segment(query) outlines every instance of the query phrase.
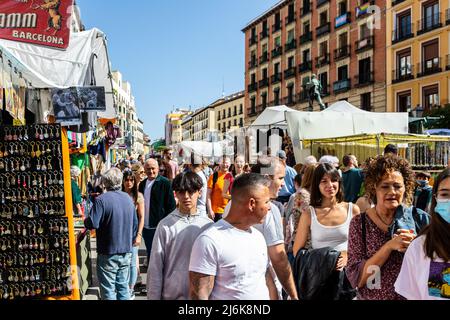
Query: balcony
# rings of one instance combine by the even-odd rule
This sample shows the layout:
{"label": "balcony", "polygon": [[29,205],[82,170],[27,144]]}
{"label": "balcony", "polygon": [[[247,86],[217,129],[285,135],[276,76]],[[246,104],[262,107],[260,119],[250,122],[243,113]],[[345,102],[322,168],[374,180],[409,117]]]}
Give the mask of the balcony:
{"label": "balcony", "polygon": [[299,39],[300,45],[305,44],[312,41],[313,35],[311,31],[306,33],[305,32],[302,36],[301,35]]}
{"label": "balcony", "polygon": [[330,32],[330,22],[327,22],[327,23],[323,25],[316,28],[316,37],[319,37],[326,34]]}
{"label": "balcony", "polygon": [[333,86],[333,90],[334,94],[342,93],[351,89],[351,80],[349,79],[345,79],[341,80],[334,82]]}
{"label": "balcony", "polygon": [[401,3],[407,0],[393,0],[392,3],[392,7],[396,6],[396,5]]}
{"label": "balcony", "polygon": [[373,71],[371,71],[369,72],[359,73],[357,76],[356,74],[354,78],[355,80],[355,85],[353,86],[357,87],[355,88],[362,87],[372,84],[374,81],[374,75]]}
{"label": "balcony", "polygon": [[264,39],[269,36],[269,30],[268,28],[264,30],[260,33],[260,40]]}
{"label": "balcony", "polygon": [[259,61],[259,63],[262,64],[268,61],[269,60],[269,56],[268,52],[262,52],[264,53],[260,56]]}
{"label": "balcony", "polygon": [[295,106],[296,102],[295,101],[295,96],[293,95],[294,96],[289,96],[282,99],[281,102],[282,105],[285,105],[289,107]]}
{"label": "balcony", "polygon": [[286,26],[296,21],[296,16],[295,18],[296,13],[295,12],[292,14],[287,16],[286,19],[285,24]]}
{"label": "balcony", "polygon": [[357,20],[358,19],[365,16],[370,13],[371,14],[374,12],[369,12],[366,3],[370,2],[369,5],[375,5],[375,0],[363,0],[360,2],[360,6],[356,8],[355,16]]}
{"label": "balcony", "polygon": [[412,23],[411,24],[398,28],[393,31],[392,43],[397,43],[411,38],[414,37],[414,31],[413,33],[414,26]]}
{"label": "balcony", "polygon": [[447,54],[446,61],[446,70],[450,70],[450,53],[448,56]]}
{"label": "balcony", "polygon": [[249,112],[248,115],[250,117],[256,116],[257,114],[255,105],[254,107],[251,107]]}
{"label": "balcony", "polygon": [[284,78],[287,79],[291,78],[296,76],[296,71],[297,71],[295,67],[291,67],[287,69],[284,72]]}
{"label": "balcony", "polygon": [[326,65],[330,63],[330,56],[328,53],[323,56],[316,57],[315,60],[316,68],[319,68]]}
{"label": "balcony", "polygon": [[283,48],[280,46],[272,50],[272,55],[271,53],[272,58],[275,58],[281,55],[282,55],[283,51]]}
{"label": "balcony", "polygon": [[347,45],[343,46],[334,50],[334,60],[337,61],[345,58],[350,56],[351,51],[351,47],[350,45]]}
{"label": "balcony", "polygon": [[257,58],[256,60],[256,56],[255,58],[251,59],[248,64],[248,68],[251,69],[257,67],[258,63]]}
{"label": "balcony", "polygon": [[403,68],[391,71],[393,72],[392,79],[392,83],[397,83],[414,79],[414,66],[410,65]]}
{"label": "balcony", "polygon": [[364,38],[355,42],[355,52],[358,53],[362,52],[366,50],[374,48],[374,36],[370,36],[365,38]]}
{"label": "balcony", "polygon": [[301,8],[300,15],[302,17],[312,12],[311,10],[312,6],[312,3],[310,2],[309,1],[308,5],[305,6]]}
{"label": "balcony", "polygon": [[307,72],[308,71],[312,71],[312,61],[306,61],[306,62],[299,64],[298,72],[301,73]]}
{"label": "balcony", "polygon": [[301,103],[307,102],[309,99],[308,91],[305,89],[301,90],[300,92],[297,96],[297,101]]}
{"label": "balcony", "polygon": [[346,13],[342,15],[335,18],[335,27],[336,29],[341,27],[351,22],[351,14],[350,12],[346,12]]}
{"label": "balcony", "polygon": [[287,52],[291,50],[296,49],[297,45],[297,43],[295,39],[291,40],[288,44],[287,42],[285,46],[285,51]]}
{"label": "balcony", "polygon": [[446,14],[445,17],[446,15],[445,21],[446,19],[446,25],[450,25],[450,8],[446,10]]}
{"label": "balcony", "polygon": [[260,89],[268,86],[269,84],[269,78],[265,78],[259,81],[259,86],[258,86]]}
{"label": "balcony", "polygon": [[257,37],[258,36],[254,35],[249,39],[249,46],[251,46],[257,44],[258,40],[257,41]]}
{"label": "balcony", "polygon": [[418,24],[418,28],[417,35],[419,35],[433,30],[442,27],[441,18],[441,14],[439,11],[438,13],[428,16],[423,19],[419,20]]}
{"label": "balcony", "polygon": [[324,97],[329,96],[330,94],[330,85],[328,84],[322,84],[322,89],[321,96]]}
{"label": "balcony", "polygon": [[257,87],[258,83],[256,82],[249,84],[248,87],[248,91],[249,93],[253,92],[257,90],[258,86]]}
{"label": "balcony", "polygon": [[418,64],[418,72],[417,77],[421,77],[437,73],[442,72],[441,62],[441,58],[436,57],[436,58],[428,60]]}
{"label": "balcony", "polygon": [[282,22],[280,21],[278,22],[273,25],[272,26],[272,33],[276,33],[276,32],[281,30],[281,24]]}
{"label": "balcony", "polygon": [[271,84],[275,84],[281,82],[282,80],[282,73],[275,73],[275,74],[271,76]]}
{"label": "balcony", "polygon": [[329,0],[318,0],[317,3],[316,8],[318,8],[323,5],[329,2]]}

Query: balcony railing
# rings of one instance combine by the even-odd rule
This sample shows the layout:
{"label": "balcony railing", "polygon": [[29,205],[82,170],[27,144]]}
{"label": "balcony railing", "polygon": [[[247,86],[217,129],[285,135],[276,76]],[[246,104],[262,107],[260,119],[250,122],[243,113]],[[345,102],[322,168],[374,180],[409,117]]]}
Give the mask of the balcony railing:
{"label": "balcony railing", "polygon": [[401,3],[407,0],[393,0],[392,2],[392,6],[396,6],[396,5]]}
{"label": "balcony railing", "polygon": [[257,87],[262,88],[267,87],[269,83],[269,79],[267,78],[265,78],[259,81],[259,86]]}
{"label": "balcony railing", "polygon": [[259,63],[261,64],[267,62],[269,60],[269,56],[268,52],[263,52],[263,53],[259,59]]}
{"label": "balcony railing", "polygon": [[345,79],[341,80],[334,82],[333,87],[333,91],[335,94],[347,91],[351,89],[351,80],[349,79]]}
{"label": "balcony railing", "polygon": [[281,22],[282,24],[281,19],[279,22],[272,25],[272,33],[274,33],[280,30],[281,30]]}
{"label": "balcony railing", "polygon": [[446,10],[446,14],[445,17],[446,15],[445,21],[446,19],[446,25],[450,25],[450,8]]}
{"label": "balcony railing", "polygon": [[330,85],[328,84],[322,84],[322,91],[321,96],[324,97],[329,96],[330,94]]}
{"label": "balcony railing", "polygon": [[294,77],[295,77],[296,73],[296,71],[297,71],[295,67],[293,67],[286,69],[284,72],[284,78],[287,79]]}
{"label": "balcony railing", "polygon": [[313,35],[311,31],[306,33],[305,32],[302,36],[301,34],[299,41],[301,45],[312,41]]}
{"label": "balcony railing", "polygon": [[328,53],[323,56],[316,57],[315,60],[316,68],[319,68],[326,65],[330,63],[330,56]]}
{"label": "balcony railing", "polygon": [[269,30],[268,28],[264,30],[260,33],[260,40],[261,40],[269,36]]}
{"label": "balcony railing", "polygon": [[249,46],[251,46],[255,44],[257,44],[258,40],[257,41],[257,36],[255,35],[249,39]]}
{"label": "balcony railing", "polygon": [[326,34],[330,32],[330,22],[328,22],[323,25],[316,28],[316,36],[318,37]]}
{"label": "balcony railing", "polygon": [[393,43],[397,43],[413,37],[414,37],[414,31],[413,33],[414,28],[414,24],[412,22],[411,24],[405,25],[402,27],[398,28],[393,31],[393,36],[392,41]]}
{"label": "balcony railing", "polygon": [[442,71],[441,62],[442,58],[435,58],[418,64],[418,75],[416,76],[420,77],[429,75],[441,72]]}
{"label": "balcony railing", "polygon": [[350,12],[346,12],[346,13],[342,15],[335,18],[335,28],[338,28],[347,24],[350,23],[351,19],[351,14]]}
{"label": "balcony railing", "polygon": [[308,72],[306,71],[311,71],[312,69],[312,61],[306,61],[306,62],[299,64],[299,73]]}
{"label": "balcony railing", "polygon": [[258,87],[258,83],[256,82],[254,83],[252,83],[248,85],[248,91],[249,93],[252,92],[256,91]]}
{"label": "balcony railing", "polygon": [[317,3],[316,8],[318,8],[323,5],[327,3],[328,2],[330,1],[328,0],[318,0]]}
{"label": "balcony railing", "polygon": [[370,49],[374,47],[374,37],[373,35],[362,39],[355,42],[355,52],[357,53]]}
{"label": "balcony railing", "polygon": [[278,47],[272,50],[272,55],[271,53],[272,58],[275,58],[281,55],[282,55],[283,49],[281,46]]}
{"label": "balcony railing", "polygon": [[448,56],[447,54],[446,61],[446,70],[450,70],[450,53]]}
{"label": "balcony railing", "polygon": [[344,46],[343,46],[334,50],[334,60],[337,61],[350,56],[351,51],[351,47],[350,45],[346,45]]}
{"label": "balcony railing", "polygon": [[291,23],[295,22],[296,20],[296,16],[295,18],[296,13],[295,12],[292,14],[287,16],[286,19],[285,24],[288,25]]}
{"label": "balcony railing", "polygon": [[409,80],[414,79],[414,67],[413,65],[409,65],[409,66],[399,69],[391,71],[393,72],[392,81],[394,83],[396,83]]}
{"label": "balcony railing", "polygon": [[361,87],[369,85],[373,83],[374,81],[374,75],[373,71],[365,72],[361,73],[361,70],[360,73],[354,77],[355,81],[355,87]]}
{"label": "balcony railing", "polygon": [[278,83],[282,81],[282,73],[275,73],[275,74],[271,76],[271,83],[274,84]]}
{"label": "balcony railing", "polygon": [[306,5],[305,5],[301,8],[300,15],[302,17],[310,13],[311,13],[312,3],[310,2],[305,4],[308,4]]}
{"label": "balcony railing", "polygon": [[296,49],[297,45],[297,43],[295,39],[292,40],[288,43],[286,43],[285,48],[285,50],[286,52],[291,50]]}
{"label": "balcony railing", "polygon": [[251,69],[257,67],[258,63],[257,59],[255,58],[254,58],[250,60],[248,64],[249,69]]}
{"label": "balcony railing", "polygon": [[438,13],[428,16],[423,19],[419,20],[418,25],[418,29],[417,34],[419,35],[433,30],[442,27],[441,18],[441,14],[439,11]]}

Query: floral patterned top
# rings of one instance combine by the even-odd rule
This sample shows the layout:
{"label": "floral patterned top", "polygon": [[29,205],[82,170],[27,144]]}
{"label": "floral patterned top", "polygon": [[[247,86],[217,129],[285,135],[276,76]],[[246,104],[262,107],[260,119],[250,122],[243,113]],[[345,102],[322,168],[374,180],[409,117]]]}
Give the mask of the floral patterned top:
{"label": "floral patterned top", "polygon": [[[379,228],[370,218],[366,213],[366,228],[367,258],[364,252],[364,247],[362,237],[361,215],[354,217],[350,225],[348,249],[348,263],[346,271],[347,277],[354,288],[357,287],[360,277],[367,259],[373,256],[384,244],[390,240],[390,235]],[[394,288],[394,284],[400,272],[404,255],[405,254],[394,251],[390,256],[386,262],[381,268],[381,272],[380,277],[381,283],[377,284],[375,276],[368,279],[369,285],[373,285],[373,289],[368,288],[367,285],[358,289],[358,299],[365,300],[404,300],[404,298],[397,294]]]}

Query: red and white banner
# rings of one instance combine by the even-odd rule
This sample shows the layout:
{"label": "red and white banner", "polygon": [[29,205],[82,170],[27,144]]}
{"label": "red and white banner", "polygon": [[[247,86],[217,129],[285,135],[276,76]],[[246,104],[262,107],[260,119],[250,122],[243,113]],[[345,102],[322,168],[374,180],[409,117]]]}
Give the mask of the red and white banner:
{"label": "red and white banner", "polygon": [[0,0],[0,38],[16,41],[25,42],[64,49],[68,47],[69,42],[72,8],[74,0]]}

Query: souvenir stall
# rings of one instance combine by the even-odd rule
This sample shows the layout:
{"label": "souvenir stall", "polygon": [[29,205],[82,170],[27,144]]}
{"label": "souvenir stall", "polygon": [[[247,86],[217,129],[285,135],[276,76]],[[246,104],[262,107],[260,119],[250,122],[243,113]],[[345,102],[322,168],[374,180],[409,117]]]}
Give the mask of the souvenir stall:
{"label": "souvenir stall", "polygon": [[[109,144],[105,127],[114,126],[115,116],[114,101],[105,36],[101,31],[95,29],[72,34],[67,49],[63,50],[0,39],[0,203],[0,300],[41,299],[81,300],[89,284],[91,275],[90,260],[89,233],[82,229],[82,219],[74,220],[70,170],[71,164],[79,167],[83,173],[78,182],[84,195],[88,195],[87,184],[92,168],[98,167],[99,163],[92,164],[91,152],[100,153],[99,143]],[[104,157],[96,157],[105,167],[109,160],[106,146]]]}

